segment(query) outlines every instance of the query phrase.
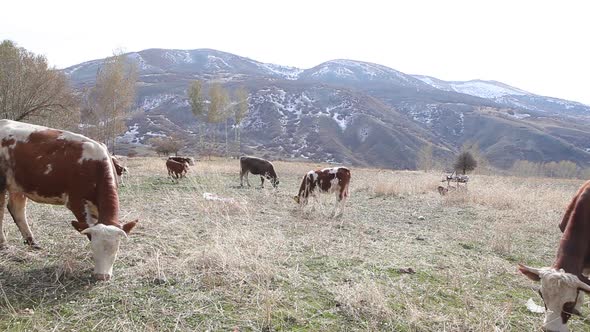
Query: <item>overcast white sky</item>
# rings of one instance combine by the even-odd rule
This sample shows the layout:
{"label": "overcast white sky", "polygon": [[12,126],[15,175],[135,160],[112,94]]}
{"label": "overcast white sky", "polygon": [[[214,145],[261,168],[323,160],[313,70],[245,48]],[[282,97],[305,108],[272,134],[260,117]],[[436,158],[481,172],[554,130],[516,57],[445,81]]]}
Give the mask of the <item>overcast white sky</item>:
{"label": "overcast white sky", "polygon": [[0,40],[9,39],[31,51],[45,55],[53,66],[63,68],[82,62],[108,56],[115,50],[138,51],[149,48],[168,48],[183,49],[212,48],[260,61],[304,68],[309,68],[328,60],[343,58],[378,63],[409,74],[424,74],[447,80],[465,80],[476,79],[497,80],[534,93],[579,101],[590,105],[590,1],[529,1],[519,0],[469,1],[415,0],[401,1],[373,0],[353,1],[309,0],[288,1],[236,0],[183,1],[177,0],[155,1],[74,1],[56,0],[48,1],[6,0],[0,7]]}

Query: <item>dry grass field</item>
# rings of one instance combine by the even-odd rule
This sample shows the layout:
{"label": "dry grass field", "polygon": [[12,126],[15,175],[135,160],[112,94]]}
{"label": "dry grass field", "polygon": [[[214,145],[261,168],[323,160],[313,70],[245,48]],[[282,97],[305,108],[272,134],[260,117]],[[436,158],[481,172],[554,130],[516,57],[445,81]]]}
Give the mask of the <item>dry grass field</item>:
{"label": "dry grass field", "polygon": [[[304,172],[325,165],[281,162],[274,163],[281,180],[278,190],[259,187],[259,177],[249,176],[253,188],[239,188],[238,161],[204,161],[196,163],[186,178],[176,183],[167,178],[163,158],[133,158],[125,161],[131,172],[120,192],[122,220],[140,219],[140,224],[121,246],[112,281],[95,283],[90,276],[93,267],[88,240],[69,225],[74,216],[64,207],[29,203],[28,216],[42,251],[32,251],[23,246],[20,234],[8,214],[4,223],[10,247],[0,253],[0,331],[375,331],[540,331],[542,315],[530,313],[524,305],[529,298],[542,305],[532,282],[517,272],[517,262],[538,266],[552,264],[560,234],[557,225],[568,202],[582,182],[578,180],[530,179],[473,175],[467,191],[457,191],[443,197],[436,192],[442,174],[418,172],[352,168],[351,194],[343,217],[330,217],[335,200],[333,195],[325,195],[301,212],[293,200]],[[575,330],[590,330],[590,323],[573,317],[569,326]],[[204,200],[205,191],[233,201],[229,202]]]}

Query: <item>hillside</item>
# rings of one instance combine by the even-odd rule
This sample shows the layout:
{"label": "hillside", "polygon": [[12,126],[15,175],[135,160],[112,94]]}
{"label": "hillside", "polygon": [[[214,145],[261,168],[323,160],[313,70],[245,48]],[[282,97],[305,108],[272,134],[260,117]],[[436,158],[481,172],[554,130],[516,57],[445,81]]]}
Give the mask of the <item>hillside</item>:
{"label": "hillside", "polygon": [[[463,82],[447,82],[424,76],[412,76],[381,65],[351,60],[332,60],[306,70],[260,62],[236,55],[209,49],[187,50],[151,49],[127,54],[128,59],[136,63],[139,69],[137,111],[128,122],[129,130],[120,140],[125,151],[146,143],[152,137],[175,134],[183,136],[187,144],[186,153],[198,153],[198,123],[190,110],[186,90],[191,81],[197,79],[222,83],[230,90],[243,86],[250,92],[250,113],[242,124],[243,152],[274,158],[305,159],[357,165],[372,165],[387,168],[415,169],[417,152],[426,144],[433,144],[436,159],[449,161],[465,142],[477,143],[494,166],[507,169],[517,159],[524,158],[537,162],[571,160],[583,167],[590,162],[590,132],[585,125],[590,123],[590,107],[578,103],[534,95],[498,82],[477,81]],[[64,69],[77,87],[91,86],[102,60],[94,60]],[[510,135],[499,136],[495,128],[501,128],[501,132]]]}

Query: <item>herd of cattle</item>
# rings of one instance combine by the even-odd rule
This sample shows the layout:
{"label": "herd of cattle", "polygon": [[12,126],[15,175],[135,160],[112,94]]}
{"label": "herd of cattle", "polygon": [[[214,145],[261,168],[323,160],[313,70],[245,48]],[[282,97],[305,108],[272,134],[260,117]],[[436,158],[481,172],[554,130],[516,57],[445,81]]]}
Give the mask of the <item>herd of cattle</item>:
{"label": "herd of cattle", "polygon": [[[0,120],[0,249],[7,245],[3,230],[4,208],[6,205],[26,244],[34,248],[39,248],[28,225],[25,211],[27,198],[39,203],[65,205],[74,215],[77,220],[70,222],[74,228],[89,238],[94,262],[94,277],[98,280],[109,280],[112,276],[113,265],[117,255],[121,238],[127,237],[139,220],[124,223],[119,218],[118,180],[127,170],[109,152],[105,145],[78,134],[10,120]],[[539,292],[545,304],[545,317],[543,329],[547,331],[567,331],[566,323],[572,314],[579,315],[584,292],[590,293],[590,281],[587,277],[590,270],[590,180],[579,189],[569,205],[559,227],[563,233],[555,261],[551,267],[537,268],[519,265],[520,272],[541,284]],[[310,171],[304,175],[295,201],[303,206],[308,202],[308,198],[318,192],[336,192],[338,202],[344,203],[349,194],[348,189],[351,177],[350,170],[343,166]],[[260,175],[262,187],[266,178],[276,188],[280,182],[271,162],[255,157],[240,157],[240,183],[243,187],[244,176],[249,187],[248,174]],[[193,158],[171,157],[165,162],[169,176],[178,179],[186,175],[189,165],[194,165]]]}
{"label": "herd of cattle", "polygon": [[[4,209],[5,205],[21,233],[25,243],[33,248],[40,248],[29,227],[26,217],[26,206],[27,198],[39,203],[65,205],[74,215],[76,220],[71,222],[72,226],[81,233],[87,235],[91,243],[92,253],[95,266],[93,274],[97,280],[109,280],[112,276],[113,265],[117,255],[121,238],[126,237],[137,224],[137,220],[125,223],[119,220],[118,182],[127,171],[114,156],[110,155],[106,146],[82,135],[60,130],[9,120],[0,120],[0,249],[7,245],[3,230]],[[317,191],[337,192],[339,201],[344,202],[347,196],[350,179],[350,171],[343,167],[338,167],[309,172],[305,175],[296,200],[304,204],[310,195],[314,195]],[[246,175],[246,182],[250,185],[246,174],[251,173],[261,176],[263,186],[265,177],[276,187],[280,182],[270,162],[255,157],[242,157],[240,161],[241,167],[240,178]],[[193,158],[171,157],[166,162],[169,176],[178,179],[186,175],[189,165],[194,165]]]}

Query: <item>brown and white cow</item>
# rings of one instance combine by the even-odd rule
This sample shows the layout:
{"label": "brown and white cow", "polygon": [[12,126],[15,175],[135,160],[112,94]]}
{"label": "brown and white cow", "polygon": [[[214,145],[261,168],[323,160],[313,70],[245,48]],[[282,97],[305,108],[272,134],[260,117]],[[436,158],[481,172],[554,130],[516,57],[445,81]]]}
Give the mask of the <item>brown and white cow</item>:
{"label": "brown and white cow", "polygon": [[172,177],[173,178],[178,179],[184,177],[188,171],[188,163],[175,161],[169,158],[166,162],[167,172],[168,170],[168,175]]}
{"label": "brown and white cow", "polygon": [[183,163],[182,162],[186,163],[190,166],[194,166],[194,158],[190,157],[182,157],[174,156],[170,156],[169,155],[168,160],[172,160]]}
{"label": "brown and white cow", "polygon": [[271,182],[272,186],[276,188],[279,184],[279,179],[275,171],[272,163],[266,160],[260,158],[248,156],[241,156],[240,159],[240,185],[243,186],[243,179],[245,175],[247,184],[250,188],[250,184],[248,178],[249,173],[256,175],[260,175],[261,181],[261,187],[263,187],[265,178]]}
{"label": "brown and white cow", "polygon": [[77,220],[71,223],[80,232],[89,236],[95,265],[94,276],[101,281],[111,279],[113,266],[118,251],[121,238],[125,239],[138,220],[123,224],[118,220],[119,204],[114,166],[105,146],[84,136],[65,131],[9,120],[0,120],[0,247],[7,246],[2,226],[6,193],[8,191],[8,209],[23,236],[25,243],[34,248],[39,248],[28,225],[25,212],[27,199],[40,203],[64,205],[72,211]]}
{"label": "brown and white cow", "polygon": [[337,200],[340,204],[343,212],[344,205],[346,200],[349,195],[349,186],[351,177],[351,173],[349,169],[345,167],[335,167],[331,168],[325,168],[320,170],[310,171],[303,177],[300,187],[298,195],[293,197],[296,202],[303,206],[307,203],[310,195],[314,196],[317,192],[336,193]]}
{"label": "brown and white cow", "polygon": [[587,277],[590,267],[590,181],[587,181],[578,191],[569,205],[559,226],[563,233],[554,263],[551,267],[534,268],[519,264],[519,271],[534,281],[540,281],[541,285],[539,292],[545,304],[545,316],[543,326],[544,331],[568,331],[566,323],[572,314],[580,315],[580,310],[583,299],[583,292],[590,293],[590,281]]}
{"label": "brown and white cow", "polygon": [[124,175],[129,173],[127,167],[124,167],[118,159],[113,155],[112,154],[111,159],[111,160],[115,169],[115,175],[116,173],[118,183],[123,184],[123,177]]}

